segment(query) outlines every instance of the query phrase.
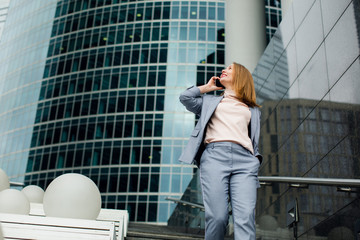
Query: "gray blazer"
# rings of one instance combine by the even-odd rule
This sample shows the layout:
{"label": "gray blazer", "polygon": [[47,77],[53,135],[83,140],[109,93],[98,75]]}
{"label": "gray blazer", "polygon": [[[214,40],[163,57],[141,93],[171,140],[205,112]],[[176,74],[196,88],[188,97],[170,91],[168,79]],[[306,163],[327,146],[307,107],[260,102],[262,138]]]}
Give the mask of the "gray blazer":
{"label": "gray blazer", "polygon": [[[179,97],[180,101],[187,109],[200,117],[193,131],[186,147],[179,159],[179,161],[189,164],[195,163],[199,167],[200,163],[200,159],[205,147],[203,143],[204,141],[204,134],[207,124],[214,112],[217,106],[220,102],[224,96],[205,95],[201,95],[199,87],[192,86],[183,92]],[[260,110],[256,107],[250,108],[251,114],[251,118],[249,126],[249,135],[251,139],[253,146],[254,150],[254,154],[262,163],[262,157],[258,150],[258,144],[260,132],[260,118],[261,114]]]}

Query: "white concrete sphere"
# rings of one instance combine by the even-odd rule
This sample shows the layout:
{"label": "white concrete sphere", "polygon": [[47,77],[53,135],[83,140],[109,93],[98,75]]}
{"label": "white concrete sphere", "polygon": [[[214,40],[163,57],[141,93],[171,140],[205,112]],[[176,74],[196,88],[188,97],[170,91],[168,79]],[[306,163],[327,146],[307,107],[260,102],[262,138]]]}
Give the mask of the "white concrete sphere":
{"label": "white concrete sphere", "polygon": [[43,201],[44,193],[45,193],[43,189],[38,186],[34,185],[31,185],[27,186],[21,190],[26,196],[28,198],[29,202],[34,203],[43,203]]}
{"label": "white concrete sphere", "polygon": [[2,213],[6,213],[19,214],[28,215],[30,211],[30,203],[24,193],[18,190],[14,189],[6,189],[0,192],[0,212]]}
{"label": "white concrete sphere", "polygon": [[5,239],[3,237],[1,223],[0,225],[0,240],[1,240]]}
{"label": "white concrete sphere", "polygon": [[8,177],[4,170],[3,171],[0,167],[0,193],[2,190],[9,189],[10,187],[10,185]]}
{"label": "white concrete sphere", "polygon": [[46,216],[83,219],[95,220],[97,217],[101,209],[101,197],[99,189],[91,179],[81,174],[69,173],[60,176],[53,180],[45,191],[43,202],[44,211]]}

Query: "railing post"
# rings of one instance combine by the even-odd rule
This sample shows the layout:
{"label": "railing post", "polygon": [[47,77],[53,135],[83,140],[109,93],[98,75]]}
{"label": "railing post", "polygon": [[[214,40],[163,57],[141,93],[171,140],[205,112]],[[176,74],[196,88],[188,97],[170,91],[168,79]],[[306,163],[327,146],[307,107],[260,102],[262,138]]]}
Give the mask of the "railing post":
{"label": "railing post", "polygon": [[355,222],[354,226],[355,238],[356,240],[360,240],[360,219],[357,219]]}
{"label": "railing post", "polygon": [[298,239],[297,228],[297,224],[299,221],[299,212],[297,199],[295,199],[295,200],[287,204],[287,225],[289,228],[293,227],[293,239],[296,240]]}

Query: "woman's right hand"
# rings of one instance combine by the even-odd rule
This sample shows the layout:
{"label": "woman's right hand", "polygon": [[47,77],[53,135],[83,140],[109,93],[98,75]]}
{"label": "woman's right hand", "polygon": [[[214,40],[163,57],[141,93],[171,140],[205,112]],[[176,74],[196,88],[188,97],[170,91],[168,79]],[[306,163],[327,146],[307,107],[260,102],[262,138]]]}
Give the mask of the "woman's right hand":
{"label": "woman's right hand", "polygon": [[199,88],[201,93],[205,93],[209,92],[224,89],[221,87],[217,87],[216,84],[216,79],[219,79],[220,81],[220,78],[216,76],[212,76],[214,77],[211,77],[207,84],[200,86],[197,87]]}

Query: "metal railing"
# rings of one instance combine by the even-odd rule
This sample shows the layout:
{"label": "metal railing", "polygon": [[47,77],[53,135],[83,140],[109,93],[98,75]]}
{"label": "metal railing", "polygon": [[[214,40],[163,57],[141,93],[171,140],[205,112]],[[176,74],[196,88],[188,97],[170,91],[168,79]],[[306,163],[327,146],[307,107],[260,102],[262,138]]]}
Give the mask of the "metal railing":
{"label": "metal railing", "polygon": [[306,188],[310,185],[332,186],[337,188],[338,191],[352,192],[354,188],[360,188],[360,179],[351,179],[329,178],[316,178],[294,177],[290,177],[270,176],[258,176],[261,185],[271,185],[274,183],[283,183],[287,184],[291,187]]}
{"label": "metal railing", "polygon": [[200,204],[198,204],[182,200],[170,197],[166,197],[165,200],[173,201],[173,202],[181,204],[185,206],[189,206],[193,208],[198,208],[202,211],[204,211],[205,210],[204,205]]}
{"label": "metal railing", "polygon": [[[360,188],[360,179],[349,179],[327,178],[316,178],[294,177],[270,176],[260,176],[258,177],[260,184],[266,186],[270,186],[274,183],[278,183],[287,184],[291,187],[298,188],[308,188],[309,185],[313,185],[328,186],[336,187],[338,191],[349,192],[354,192],[354,188]],[[194,208],[198,208],[204,211],[204,207],[202,204],[198,204],[178,199],[170,197],[164,199],[177,203]]]}

